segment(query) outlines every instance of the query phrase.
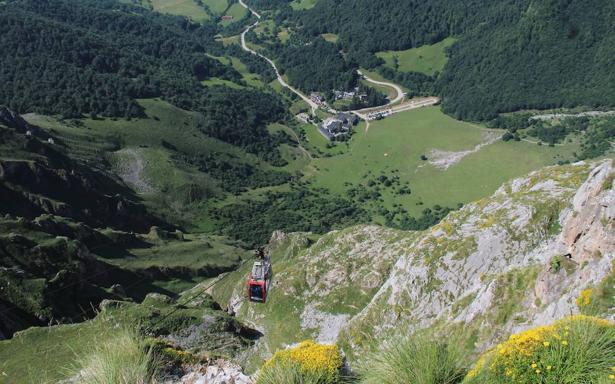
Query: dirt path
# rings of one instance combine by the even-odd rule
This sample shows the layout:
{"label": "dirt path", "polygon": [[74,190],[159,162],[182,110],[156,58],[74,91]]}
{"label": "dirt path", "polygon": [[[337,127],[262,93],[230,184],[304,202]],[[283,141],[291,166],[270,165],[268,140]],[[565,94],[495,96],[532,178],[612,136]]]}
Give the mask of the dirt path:
{"label": "dirt path", "polygon": [[531,116],[529,120],[541,120],[545,121],[549,120],[566,118],[585,117],[589,117],[610,116],[615,115],[615,111],[588,111],[586,112],[582,112],[574,114],[575,113],[566,114],[568,113],[560,113],[546,114]]}
{"label": "dirt path", "polygon": [[445,170],[461,161],[464,157],[477,152],[484,147],[492,144],[499,140],[501,136],[501,132],[485,131],[483,138],[484,141],[476,145],[472,150],[458,151],[457,152],[451,151],[446,151],[435,149],[430,152],[429,158],[429,163],[440,170]]}
{"label": "dirt path", "polygon": [[[533,144],[537,144],[540,142],[538,141],[534,141],[524,138],[522,138],[521,141],[522,141]],[[554,143],[553,146],[563,146],[566,144],[558,143]],[[543,142],[541,143],[546,146],[552,145],[551,144]]]}
{"label": "dirt path", "polygon": [[144,176],[145,163],[141,154],[139,154],[134,148],[128,148],[114,153],[118,158],[118,164],[117,169],[118,175],[124,182],[132,187],[138,193],[149,193],[154,192],[154,189]]}

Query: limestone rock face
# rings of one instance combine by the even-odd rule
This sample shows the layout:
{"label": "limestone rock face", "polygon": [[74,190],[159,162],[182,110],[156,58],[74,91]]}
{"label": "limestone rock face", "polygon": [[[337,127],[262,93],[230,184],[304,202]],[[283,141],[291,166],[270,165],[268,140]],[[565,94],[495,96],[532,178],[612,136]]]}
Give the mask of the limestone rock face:
{"label": "limestone rock face", "polygon": [[254,384],[251,378],[243,373],[241,367],[225,360],[219,360],[213,364],[206,366],[200,366],[194,367],[187,373],[178,379],[164,382],[167,384]]}
{"label": "limestone rock face", "polygon": [[360,347],[361,338],[355,335],[367,334],[371,337],[385,338],[400,330],[407,332],[432,326],[438,322],[463,323],[478,335],[479,346],[486,348],[504,335],[537,325],[544,324],[578,311],[575,301],[582,289],[597,285],[611,273],[615,252],[613,168],[612,160],[595,165],[580,163],[565,167],[551,167],[506,184],[491,197],[466,206],[458,212],[453,213],[430,231],[419,237],[397,261],[388,279],[365,308],[351,320],[344,336],[350,344]]}
{"label": "limestone rock face", "polygon": [[264,305],[246,302],[244,298],[246,270],[238,282],[230,301],[238,319],[252,325],[264,334],[256,349],[265,358],[278,348],[308,338],[341,343],[351,361],[375,340],[381,342],[420,329],[456,323],[475,336],[477,349],[485,349],[513,332],[554,320],[578,311],[575,301],[581,290],[598,285],[612,273],[615,256],[615,197],[613,160],[606,160],[599,163],[580,163],[545,168],[505,184],[491,196],[470,204],[451,214],[431,229],[420,232],[408,232],[373,226],[359,226],[329,233],[313,241],[309,235],[274,233],[271,244],[274,277],[268,303]]}

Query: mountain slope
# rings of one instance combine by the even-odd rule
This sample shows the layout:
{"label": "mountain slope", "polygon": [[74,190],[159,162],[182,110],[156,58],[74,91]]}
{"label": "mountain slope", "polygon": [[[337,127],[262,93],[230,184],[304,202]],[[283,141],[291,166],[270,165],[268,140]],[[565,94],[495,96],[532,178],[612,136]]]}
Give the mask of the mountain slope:
{"label": "mountain slope", "polygon": [[[441,97],[444,111],[459,118],[470,120],[489,120],[502,113],[524,109],[544,109],[561,107],[586,106],[590,107],[615,105],[615,94],[611,86],[615,70],[611,58],[614,53],[615,30],[611,21],[615,14],[613,2],[606,0],[563,0],[541,1],[528,0],[468,1],[461,3],[454,0],[419,1],[365,0],[320,0],[312,9],[293,13],[287,9],[280,18],[282,26],[287,18],[295,21],[300,32],[318,41],[322,33],[333,33],[339,36],[338,46],[343,48],[351,65],[378,69],[385,76],[400,82],[414,93],[438,93]],[[405,50],[439,42],[447,37],[456,37],[456,43],[446,51],[449,59],[440,76],[429,76],[419,73],[386,68],[375,53],[392,50],[401,53]]]}
{"label": "mountain slope", "polygon": [[[597,164],[582,163],[547,168],[507,183],[492,196],[471,204],[451,214],[431,230],[420,232],[405,232],[370,226],[355,227],[326,234],[313,243],[307,234],[275,234],[270,244],[273,262],[274,282],[268,303],[264,305],[245,302],[244,283],[249,266],[227,278],[236,282],[235,286],[226,281],[213,289],[214,298],[229,299],[229,304],[239,319],[259,329],[265,335],[258,348],[264,358],[274,349],[310,336],[328,342],[339,340],[351,357],[396,335],[438,325],[465,323],[471,340],[480,349],[505,336],[511,331],[550,321],[577,309],[575,300],[581,290],[599,284],[611,274],[615,251],[614,227],[615,211],[614,169],[610,160]],[[611,310],[606,307],[594,309],[601,312]]]}

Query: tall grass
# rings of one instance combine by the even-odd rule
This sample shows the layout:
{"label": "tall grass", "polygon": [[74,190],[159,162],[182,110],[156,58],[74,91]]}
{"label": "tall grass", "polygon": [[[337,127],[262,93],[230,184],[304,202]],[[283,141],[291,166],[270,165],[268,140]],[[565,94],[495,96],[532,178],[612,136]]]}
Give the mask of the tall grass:
{"label": "tall grass", "polygon": [[153,381],[157,366],[156,360],[151,348],[145,346],[134,330],[121,328],[111,338],[96,346],[89,354],[78,356],[76,369],[79,377],[79,383],[86,384],[149,384]]}
{"label": "tall grass", "polygon": [[367,357],[364,364],[360,365],[357,370],[362,384],[449,384],[460,383],[465,375],[465,371],[463,363],[465,354],[461,343],[454,338],[447,340],[441,340],[432,335],[422,334],[408,337],[398,342],[392,343],[380,350]]}

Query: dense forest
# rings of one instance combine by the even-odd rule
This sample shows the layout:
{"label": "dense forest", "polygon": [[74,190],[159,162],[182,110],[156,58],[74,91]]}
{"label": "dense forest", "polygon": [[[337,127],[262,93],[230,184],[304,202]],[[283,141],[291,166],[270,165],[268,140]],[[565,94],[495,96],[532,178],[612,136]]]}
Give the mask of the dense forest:
{"label": "dense forest", "polygon": [[559,0],[546,2],[535,2],[516,18],[508,22],[496,19],[481,25],[452,47],[451,57],[439,82],[445,111],[463,119],[489,119],[502,112],[533,108],[543,109],[558,107],[615,105],[615,63],[612,59],[615,55],[615,29],[612,21],[615,16],[615,3],[608,0],[595,0],[590,2],[575,0]]}
{"label": "dense forest", "polygon": [[340,41],[351,57],[357,60],[361,65],[371,67],[379,60],[369,53],[387,50],[400,50],[437,42],[448,36],[461,33],[476,23],[477,18],[492,2],[485,0],[474,0],[463,2],[452,0],[436,0],[428,1],[410,0],[401,2],[389,0],[319,0],[315,7],[296,16],[297,23],[308,33],[315,35],[326,33],[334,33],[340,35]]}
{"label": "dense forest", "polygon": [[293,33],[287,42],[281,43],[275,39],[260,37],[251,31],[247,36],[248,40],[263,47],[269,57],[274,57],[279,66],[281,71],[290,81],[293,85],[305,92],[337,90],[349,90],[357,85],[358,77],[356,73],[356,65],[345,60],[338,45],[326,41],[320,37],[314,38],[298,32]]}
{"label": "dense forest", "polygon": [[[160,97],[181,108],[202,112],[204,116],[202,129],[212,136],[244,148],[249,151],[269,156],[278,141],[266,132],[266,123],[281,119],[286,113],[279,97],[273,93],[256,90],[239,90],[223,87],[203,87],[199,82],[212,76],[241,83],[241,75],[231,66],[225,65],[209,55],[224,56],[226,49],[214,40],[216,26],[209,24],[194,24],[183,18],[157,14],[142,8],[107,0],[98,1],[84,0],[77,2],[62,0],[39,1],[31,0],[14,0],[0,8],[0,80],[4,86],[0,88],[0,102],[21,113],[32,112],[77,117],[87,114],[92,116],[131,117],[141,116],[143,112],[135,99]],[[263,63],[251,57],[247,63],[250,68],[269,77],[273,76]]]}

